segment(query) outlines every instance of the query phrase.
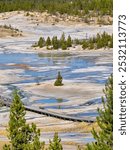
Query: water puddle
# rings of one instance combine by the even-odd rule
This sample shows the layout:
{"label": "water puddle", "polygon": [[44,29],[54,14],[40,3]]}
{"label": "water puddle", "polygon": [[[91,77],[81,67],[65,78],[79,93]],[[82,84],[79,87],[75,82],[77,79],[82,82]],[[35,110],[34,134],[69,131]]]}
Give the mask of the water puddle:
{"label": "water puddle", "polygon": [[79,56],[75,57],[71,56],[71,54],[67,53],[51,54],[53,53],[43,54],[19,53],[3,54],[5,53],[1,54],[0,55],[0,69],[6,71],[6,70],[10,73],[14,72],[18,77],[25,78],[24,80],[18,81],[15,83],[35,83],[50,80],[55,79],[58,71],[61,71],[63,78],[68,80],[77,80],[77,82],[85,82],[89,81],[96,83],[100,83],[104,84],[108,76],[112,70],[112,63],[110,67],[110,64],[102,67],[107,68],[107,69],[102,70],[92,70],[88,72],[89,71],[81,71],[86,69],[87,68],[94,68],[95,69],[96,65],[95,62],[97,58],[95,56],[91,57],[84,57],[86,56],[78,57]]}
{"label": "water puddle", "polygon": [[101,104],[102,103],[102,99],[100,97],[98,98],[92,99],[84,103],[79,105],[80,106],[88,106],[96,104]]}
{"label": "water puddle", "polygon": [[49,98],[47,99],[42,99],[36,100],[30,104],[45,104],[58,103],[66,102],[69,101],[61,98],[57,99],[53,98]]}
{"label": "water puddle", "polygon": [[95,112],[85,112],[74,114],[69,114],[70,116],[79,117],[95,117],[99,115],[97,111]]}

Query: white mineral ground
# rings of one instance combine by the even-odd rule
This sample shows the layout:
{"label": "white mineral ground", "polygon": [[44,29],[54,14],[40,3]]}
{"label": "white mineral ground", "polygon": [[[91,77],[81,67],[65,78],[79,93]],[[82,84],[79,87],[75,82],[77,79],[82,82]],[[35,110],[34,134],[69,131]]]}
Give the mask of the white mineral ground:
{"label": "white mineral ground", "polygon": [[[61,50],[57,50],[50,52],[46,51],[48,50],[30,48],[38,40],[40,36],[44,36],[44,37],[57,35],[59,38],[64,31],[66,35],[71,35],[72,38],[80,38],[78,39],[86,38],[86,32],[88,37],[92,36],[99,32],[101,34],[104,30],[112,35],[112,26],[102,26],[96,25],[90,26],[80,23],[81,24],[72,25],[65,23],[52,25],[45,22],[41,22],[40,18],[36,23],[35,18],[31,19],[22,12],[12,12],[8,13],[0,13],[0,25],[9,25],[22,31],[23,31],[24,36],[18,37],[0,36],[0,53],[36,53],[40,52],[45,53],[58,53],[63,51]],[[19,88],[23,90],[32,95],[28,101],[33,102],[41,97],[50,97],[61,98],[70,100],[61,104],[67,106],[77,106],[81,105],[85,103],[89,100],[101,97],[103,94],[102,90],[105,86],[103,84],[87,82],[83,82],[87,77],[82,78],[78,78],[74,80],[63,80],[65,86],[59,87],[53,87],[54,80],[45,81],[40,83],[40,86],[33,83],[16,84]],[[79,123],[69,121],[65,121],[37,114],[31,112],[27,112],[26,117],[28,123],[35,122],[41,130],[41,139],[47,143],[49,142],[49,139],[52,139],[54,132],[58,132],[64,144],[64,149],[69,150],[73,150],[77,149],[77,145],[83,145],[88,142],[91,142],[92,138],[90,134],[91,127],[97,124]],[[104,72],[109,71],[109,67],[104,67],[100,66],[101,64],[112,63],[112,49],[104,50],[104,49],[88,51],[83,51],[79,45],[78,47],[65,51],[71,54],[77,54],[78,57],[83,56],[96,56],[97,58],[95,64],[99,65],[94,67],[89,67],[85,69],[77,69],[73,70],[73,73],[85,73],[95,71],[99,71]],[[39,68],[29,66],[30,65],[16,64],[11,63],[5,65],[10,66],[16,66],[19,68],[0,70],[0,93],[6,96],[7,93],[10,93],[6,87],[1,84],[13,83],[17,81],[21,81],[26,79],[26,77],[22,77],[17,74],[24,72],[25,69],[34,70],[38,70]],[[0,109],[0,141],[8,141],[7,136],[6,129],[9,118],[9,110],[4,107]],[[77,108],[68,109],[53,109],[54,113],[55,112],[66,114],[73,114],[82,112],[86,112],[86,106]],[[97,108],[102,106],[98,104],[87,106],[87,112],[95,111]],[[95,77],[100,78],[107,79],[107,77],[102,75],[102,76],[95,75]],[[48,70],[51,68],[45,67],[41,67],[40,69],[44,70]],[[32,61],[30,60],[25,60],[25,62]],[[60,105],[55,103],[53,106]],[[56,66],[54,66],[52,69],[56,69]],[[35,106],[39,106],[39,104],[35,104]],[[46,106],[44,103],[42,106]],[[48,104],[50,106],[53,104]],[[53,111],[51,108],[49,110]]]}

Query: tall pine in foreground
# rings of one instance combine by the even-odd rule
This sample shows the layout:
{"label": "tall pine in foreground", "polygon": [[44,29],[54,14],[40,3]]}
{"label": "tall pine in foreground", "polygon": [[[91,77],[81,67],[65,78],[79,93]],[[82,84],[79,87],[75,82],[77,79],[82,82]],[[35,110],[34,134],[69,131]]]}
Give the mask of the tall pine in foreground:
{"label": "tall pine in foreground", "polygon": [[93,136],[96,141],[91,144],[87,144],[86,149],[87,150],[112,150],[113,148],[113,76],[111,75],[108,80],[105,86],[105,89],[103,91],[105,95],[105,98],[102,98],[103,105],[103,109],[98,109],[99,115],[97,118],[97,123],[99,126],[101,130],[97,133],[93,128],[92,133]]}
{"label": "tall pine in foreground", "polygon": [[61,140],[58,136],[58,133],[55,133],[54,136],[53,141],[50,141],[49,148],[48,150],[63,150],[62,143],[61,145]]}
{"label": "tall pine in foreground", "polygon": [[24,106],[20,99],[20,97],[17,92],[16,90],[14,93],[14,96],[11,107],[10,108],[10,113],[8,127],[9,136],[8,136],[10,141],[10,145],[5,145],[3,148],[3,150],[13,150],[41,150],[44,145],[44,144],[39,141],[40,135],[40,130],[36,128],[36,126],[33,122],[32,125],[27,124],[25,118],[25,114],[26,114]]}

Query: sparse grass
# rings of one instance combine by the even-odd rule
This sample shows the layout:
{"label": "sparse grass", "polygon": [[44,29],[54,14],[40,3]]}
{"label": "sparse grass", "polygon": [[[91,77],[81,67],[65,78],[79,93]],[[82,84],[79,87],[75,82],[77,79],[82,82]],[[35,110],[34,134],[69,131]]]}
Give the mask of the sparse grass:
{"label": "sparse grass", "polygon": [[18,36],[22,36],[22,31],[18,30],[20,29],[14,28],[10,25],[9,26],[7,25],[0,25],[0,37],[12,36],[13,37]]}
{"label": "sparse grass", "polygon": [[74,125],[68,126],[70,125],[66,126],[58,125],[53,126],[52,124],[52,126],[48,126],[40,128],[41,132],[75,132],[90,133],[93,127],[94,128],[95,128],[96,131],[99,131],[100,130],[96,122],[94,123],[87,123],[84,122],[80,123],[74,123]]}
{"label": "sparse grass", "polygon": [[7,24],[3,25],[0,25],[1,28],[9,29],[15,31],[15,32],[19,32],[19,29],[15,28],[10,25],[5,25]]}

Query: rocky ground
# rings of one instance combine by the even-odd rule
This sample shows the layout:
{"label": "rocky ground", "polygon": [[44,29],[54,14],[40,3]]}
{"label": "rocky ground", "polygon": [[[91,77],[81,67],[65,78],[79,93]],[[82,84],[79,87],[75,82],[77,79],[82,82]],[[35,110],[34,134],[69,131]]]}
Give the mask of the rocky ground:
{"label": "rocky ground", "polygon": [[0,38],[7,37],[18,37],[22,36],[22,32],[18,31],[16,31],[16,30],[9,27],[1,26],[0,27]]}
{"label": "rocky ground", "polygon": [[24,14],[24,16],[25,16],[35,24],[39,25],[39,23],[43,23],[55,25],[67,25],[72,26],[70,25],[74,26],[76,25],[80,26],[93,25],[100,25],[98,26],[107,25],[112,25],[113,19],[111,16],[107,15],[103,16],[98,16],[98,18],[96,14],[94,17],[94,15],[91,17],[87,16],[80,18],[82,17],[76,16],[72,16],[65,14],[59,14],[58,12],[54,15],[52,15],[46,12],[41,12],[43,13],[39,12],[19,11],[13,11],[15,12],[5,13],[1,13],[0,20],[1,18],[3,19],[7,19],[12,16],[19,14]]}

